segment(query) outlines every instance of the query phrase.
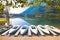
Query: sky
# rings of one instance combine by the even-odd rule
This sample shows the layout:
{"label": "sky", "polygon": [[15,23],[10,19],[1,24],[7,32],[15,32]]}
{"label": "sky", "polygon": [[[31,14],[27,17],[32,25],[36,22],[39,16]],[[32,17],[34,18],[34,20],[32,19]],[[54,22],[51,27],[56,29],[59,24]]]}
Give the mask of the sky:
{"label": "sky", "polygon": [[27,0],[28,4],[30,1],[33,1],[34,3],[35,0]]}
{"label": "sky", "polygon": [[30,1],[31,0],[27,0],[28,4]]}

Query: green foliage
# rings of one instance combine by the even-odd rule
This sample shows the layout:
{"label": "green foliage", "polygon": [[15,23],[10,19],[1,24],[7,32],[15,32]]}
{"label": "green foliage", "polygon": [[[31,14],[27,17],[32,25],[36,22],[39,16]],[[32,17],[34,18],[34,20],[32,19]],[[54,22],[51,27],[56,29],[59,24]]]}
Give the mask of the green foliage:
{"label": "green foliage", "polygon": [[0,4],[0,12],[4,9],[4,5]]}
{"label": "green foliage", "polygon": [[17,0],[17,2],[22,3],[26,3],[26,0]]}
{"label": "green foliage", "polygon": [[56,10],[60,10],[60,5],[57,5],[55,6]]}

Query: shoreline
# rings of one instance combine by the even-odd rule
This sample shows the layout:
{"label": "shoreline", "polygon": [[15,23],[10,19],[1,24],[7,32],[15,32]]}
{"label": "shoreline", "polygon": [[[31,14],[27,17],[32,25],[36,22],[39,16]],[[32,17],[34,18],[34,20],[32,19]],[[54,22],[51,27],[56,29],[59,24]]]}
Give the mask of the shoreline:
{"label": "shoreline", "polygon": [[16,37],[12,36],[8,37],[10,36],[0,36],[0,40],[12,40],[10,39],[15,40],[60,40],[60,36],[34,36],[30,37],[26,36],[20,36]]}

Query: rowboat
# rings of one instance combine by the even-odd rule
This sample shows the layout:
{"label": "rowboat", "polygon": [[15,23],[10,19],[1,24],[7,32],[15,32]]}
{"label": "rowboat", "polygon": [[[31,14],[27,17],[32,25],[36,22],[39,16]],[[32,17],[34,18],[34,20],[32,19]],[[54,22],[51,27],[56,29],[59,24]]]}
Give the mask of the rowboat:
{"label": "rowboat", "polygon": [[45,25],[45,26],[49,31],[50,33],[54,35],[58,35],[57,32],[59,32],[58,29],[54,27],[49,25]]}
{"label": "rowboat", "polygon": [[31,32],[35,34],[39,34],[38,33],[37,29],[35,25],[30,25],[29,27]]}
{"label": "rowboat", "polygon": [[9,34],[13,34],[21,27],[17,25],[17,26],[12,27],[9,31]]}
{"label": "rowboat", "polygon": [[41,25],[38,25],[37,28],[41,30],[43,32],[47,34],[51,34],[50,33],[47,28]]}
{"label": "rowboat", "polygon": [[20,31],[21,36],[22,35],[26,33],[28,30],[28,25],[25,25],[21,26]]}
{"label": "rowboat", "polygon": [[59,33],[60,35],[60,30],[59,29],[54,27],[55,26],[50,26],[49,29],[56,33]]}
{"label": "rowboat", "polygon": [[0,28],[0,34],[1,34],[8,30],[10,28],[8,27],[2,27],[4,28]]}

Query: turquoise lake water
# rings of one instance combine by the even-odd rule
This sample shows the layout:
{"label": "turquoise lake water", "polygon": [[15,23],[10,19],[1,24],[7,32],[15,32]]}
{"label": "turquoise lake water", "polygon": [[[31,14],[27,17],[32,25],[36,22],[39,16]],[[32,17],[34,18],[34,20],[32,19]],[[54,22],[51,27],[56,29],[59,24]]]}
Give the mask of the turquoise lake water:
{"label": "turquoise lake water", "polygon": [[24,20],[31,24],[38,25],[40,24],[44,25],[44,24],[48,25],[52,25],[57,24],[55,25],[60,25],[60,19],[56,20],[52,19],[50,20],[43,18],[23,18]]}
{"label": "turquoise lake water", "polygon": [[[27,18],[24,17],[20,18],[16,18],[16,22],[13,24],[17,25],[15,24],[20,25],[40,25],[38,24],[43,25],[60,25],[60,19],[58,20],[52,20],[54,19],[49,20],[44,18]],[[13,21],[14,21],[14,20],[13,19]]]}

